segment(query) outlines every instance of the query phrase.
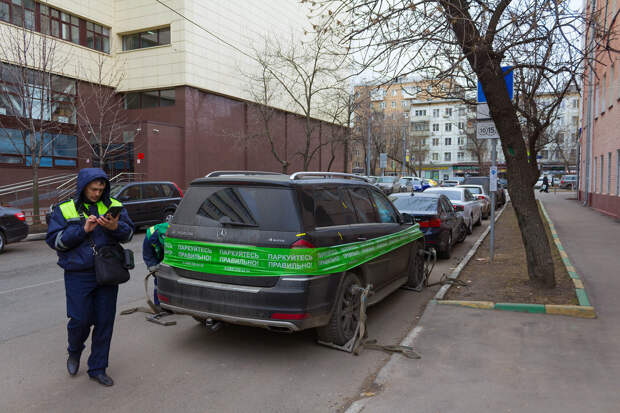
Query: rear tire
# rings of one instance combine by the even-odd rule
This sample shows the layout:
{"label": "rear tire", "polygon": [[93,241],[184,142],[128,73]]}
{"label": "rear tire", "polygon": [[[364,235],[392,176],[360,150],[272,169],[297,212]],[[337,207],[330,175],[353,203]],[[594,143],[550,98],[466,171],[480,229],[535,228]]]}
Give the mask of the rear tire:
{"label": "rear tire", "polygon": [[467,235],[471,235],[473,232],[473,217],[470,217],[469,224],[466,228]]}
{"label": "rear tire", "polygon": [[457,243],[461,243],[465,240],[468,233],[468,230],[464,222],[462,222],[460,226],[460,233],[458,238],[457,239]]}
{"label": "rear tire", "polygon": [[482,214],[481,210],[480,213],[478,217],[478,219],[474,225],[476,226],[480,226],[482,222],[482,217],[481,219]]}
{"label": "rear tire", "polygon": [[3,232],[1,230],[0,232],[0,252],[1,254],[4,250],[6,243],[6,238]]}
{"label": "rear tire", "polygon": [[440,254],[441,258],[448,259],[451,257],[452,243],[452,235],[453,234],[449,233],[446,245],[443,250],[440,251]]}
{"label": "rear tire", "polygon": [[345,273],[341,287],[336,299],[335,307],[328,324],[322,327],[317,328],[317,334],[320,340],[326,342],[338,345],[344,345],[354,336],[359,320],[359,313],[360,307],[359,294],[354,290],[354,286],[361,287],[361,281],[354,273]]}
{"label": "rear tire", "polygon": [[408,275],[407,286],[413,288],[417,288],[423,283],[424,279],[424,259],[422,255],[420,255],[420,251],[423,251],[424,247],[424,243],[419,240],[416,240],[411,247],[409,263],[408,270]]}

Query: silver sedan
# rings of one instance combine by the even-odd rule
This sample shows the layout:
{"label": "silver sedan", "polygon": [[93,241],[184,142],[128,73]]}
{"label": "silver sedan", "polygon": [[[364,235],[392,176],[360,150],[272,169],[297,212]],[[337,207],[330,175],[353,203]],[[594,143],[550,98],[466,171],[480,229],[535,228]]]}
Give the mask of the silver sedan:
{"label": "silver sedan", "polygon": [[425,192],[435,192],[443,194],[449,198],[457,212],[462,215],[466,225],[468,234],[471,234],[473,230],[473,226],[477,226],[481,224],[482,216],[482,202],[474,197],[467,188],[457,187],[436,187],[432,188],[428,188]]}

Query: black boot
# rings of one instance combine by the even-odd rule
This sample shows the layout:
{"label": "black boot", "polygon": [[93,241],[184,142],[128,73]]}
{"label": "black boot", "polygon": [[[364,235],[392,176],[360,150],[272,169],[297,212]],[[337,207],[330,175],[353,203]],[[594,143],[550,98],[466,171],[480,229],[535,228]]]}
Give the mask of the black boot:
{"label": "black boot", "polygon": [[70,354],[67,360],[67,369],[68,371],[71,376],[75,376],[79,370],[80,356],[75,354]]}
{"label": "black boot", "polygon": [[113,386],[114,382],[113,381],[107,374],[102,372],[94,375],[89,375],[90,379],[96,381],[100,384],[107,387]]}

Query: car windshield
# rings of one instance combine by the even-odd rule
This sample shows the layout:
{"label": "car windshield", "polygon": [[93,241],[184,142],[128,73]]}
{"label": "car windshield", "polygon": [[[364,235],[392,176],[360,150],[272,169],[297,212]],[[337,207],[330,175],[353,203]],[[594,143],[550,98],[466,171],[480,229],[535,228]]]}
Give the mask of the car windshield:
{"label": "car windshield", "polygon": [[409,184],[412,181],[411,178],[401,178],[399,182],[401,183],[399,184],[405,185]]}
{"label": "car windshield", "polygon": [[395,177],[386,176],[382,177],[379,177],[377,181],[379,183],[393,183],[395,182],[397,178]]}
{"label": "car windshield", "polygon": [[437,198],[413,196],[409,196],[405,197],[399,197],[392,201],[394,205],[399,211],[435,211],[437,207]]}
{"label": "car windshield", "polygon": [[467,186],[466,188],[473,194],[482,194],[482,190],[478,187],[473,187]]}
{"label": "car windshield", "polygon": [[462,198],[462,193],[461,191],[451,190],[443,190],[439,191],[428,191],[431,192],[438,192],[442,194],[447,196],[451,201],[460,201]]}

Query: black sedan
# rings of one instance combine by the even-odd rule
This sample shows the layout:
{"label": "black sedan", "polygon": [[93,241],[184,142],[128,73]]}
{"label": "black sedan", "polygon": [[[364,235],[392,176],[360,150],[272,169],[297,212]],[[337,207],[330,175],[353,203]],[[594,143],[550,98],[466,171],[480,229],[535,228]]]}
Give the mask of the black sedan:
{"label": "black sedan", "polygon": [[28,234],[28,227],[25,221],[25,215],[21,210],[13,208],[0,206],[0,252],[2,252],[7,244],[19,241],[25,238]]}
{"label": "black sedan", "polygon": [[389,197],[392,202],[401,214],[407,214],[413,217],[416,222],[420,225],[420,230],[424,233],[425,245],[436,249],[441,257],[446,258],[450,258],[452,247],[455,243],[464,241],[466,234],[466,227],[462,216],[456,213],[453,206],[448,198],[444,194],[422,192],[424,193],[406,193],[394,194]]}

